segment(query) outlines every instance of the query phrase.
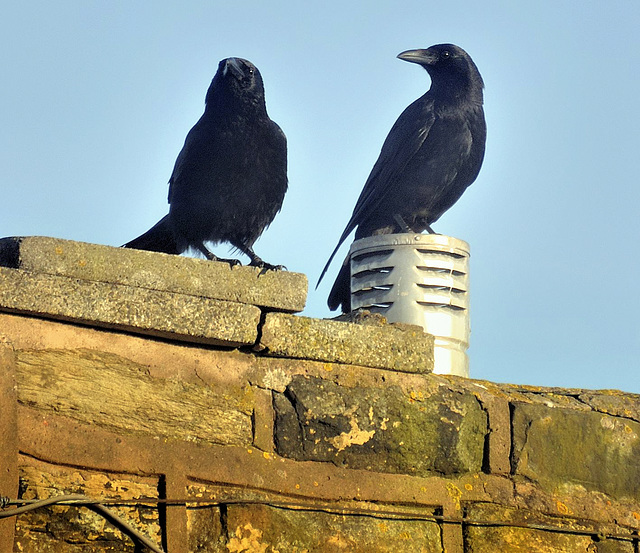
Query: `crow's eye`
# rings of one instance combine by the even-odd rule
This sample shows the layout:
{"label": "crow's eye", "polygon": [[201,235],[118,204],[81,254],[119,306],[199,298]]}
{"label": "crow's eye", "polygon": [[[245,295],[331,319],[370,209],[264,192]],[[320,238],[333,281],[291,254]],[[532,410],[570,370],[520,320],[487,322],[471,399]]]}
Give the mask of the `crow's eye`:
{"label": "crow's eye", "polygon": [[442,52],[441,55],[442,58],[445,59],[449,58],[451,55],[449,51],[446,50]]}

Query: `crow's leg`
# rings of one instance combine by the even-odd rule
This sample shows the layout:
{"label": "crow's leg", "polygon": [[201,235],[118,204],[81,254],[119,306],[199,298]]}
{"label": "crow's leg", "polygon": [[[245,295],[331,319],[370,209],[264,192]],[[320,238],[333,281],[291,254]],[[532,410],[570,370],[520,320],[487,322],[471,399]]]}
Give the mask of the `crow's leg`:
{"label": "crow's leg", "polygon": [[404,220],[401,215],[396,213],[395,215],[394,213],[394,219],[400,230],[405,233],[412,233],[413,231],[407,224]]}
{"label": "crow's leg", "polygon": [[282,265],[273,265],[266,262],[261,259],[254,251],[251,245],[244,244],[239,242],[232,242],[232,244],[251,259],[250,266],[254,266],[262,269],[260,274],[264,274],[267,270],[284,270],[287,268]]}
{"label": "crow's leg", "polygon": [[237,259],[231,259],[221,258],[217,256],[210,251],[205,247],[203,243],[199,243],[197,248],[207,259],[211,261],[215,261],[227,263],[232,267],[237,265],[241,265],[241,262]]}

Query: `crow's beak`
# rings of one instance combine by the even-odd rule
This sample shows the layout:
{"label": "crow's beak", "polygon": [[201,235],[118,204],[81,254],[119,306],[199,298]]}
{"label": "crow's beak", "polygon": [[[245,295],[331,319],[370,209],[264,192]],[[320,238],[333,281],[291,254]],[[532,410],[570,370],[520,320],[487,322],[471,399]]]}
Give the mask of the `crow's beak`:
{"label": "crow's beak", "polygon": [[408,50],[401,53],[396,57],[402,60],[423,65],[432,65],[436,60],[437,62],[437,57],[433,53],[428,50],[422,49],[417,49],[415,50]]}
{"label": "crow's beak", "polygon": [[228,58],[225,62],[225,66],[223,71],[223,75],[225,76],[229,70],[237,79],[241,79],[245,77],[245,74],[241,62],[236,58]]}

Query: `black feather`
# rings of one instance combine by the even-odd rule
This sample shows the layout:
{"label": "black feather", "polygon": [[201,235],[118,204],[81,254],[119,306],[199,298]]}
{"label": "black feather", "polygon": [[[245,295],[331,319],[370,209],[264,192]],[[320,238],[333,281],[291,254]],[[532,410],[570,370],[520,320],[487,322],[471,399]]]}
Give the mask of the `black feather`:
{"label": "black feather", "polygon": [[189,248],[198,249],[210,259],[217,259],[206,247],[205,242],[227,242],[250,257],[252,265],[269,268],[279,267],[264,262],[253,252],[253,245],[280,210],[287,188],[287,151],[285,134],[267,115],[262,77],[256,67],[248,61],[240,58],[229,58],[221,61],[206,95],[204,114],[187,135],[184,146],[178,156],[169,183],[169,214],[143,235],[127,243],[125,247],[179,254]]}
{"label": "black feather", "polygon": [[[355,239],[374,235],[401,232],[433,232],[430,225],[454,204],[478,175],[484,157],[486,130],[483,108],[483,82],[477,67],[465,51],[453,44],[440,44],[425,50],[413,50],[401,53],[398,57],[422,65],[430,75],[432,83],[427,93],[407,107],[395,123],[384,142],[380,155],[369,176],[348,222],[318,281],[320,283],[339,247],[355,228]],[[328,305],[333,310],[341,305],[344,312],[350,311],[349,263],[346,258],[329,296]]]}

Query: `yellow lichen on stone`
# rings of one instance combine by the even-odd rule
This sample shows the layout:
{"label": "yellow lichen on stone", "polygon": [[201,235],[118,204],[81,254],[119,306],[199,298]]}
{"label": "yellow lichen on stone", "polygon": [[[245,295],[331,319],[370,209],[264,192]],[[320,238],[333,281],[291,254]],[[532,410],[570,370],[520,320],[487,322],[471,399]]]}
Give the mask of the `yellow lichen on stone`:
{"label": "yellow lichen on stone", "polygon": [[255,528],[250,523],[246,523],[243,527],[238,526],[235,532],[235,536],[230,539],[226,546],[230,553],[266,553],[269,544],[265,544],[260,542],[263,532]]}
{"label": "yellow lichen on stone", "polygon": [[343,432],[339,435],[327,440],[330,443],[336,448],[337,452],[343,451],[343,450],[352,445],[362,445],[369,441],[375,434],[375,430],[367,431],[359,429],[357,421],[354,417],[349,422],[351,428],[349,432]]}
{"label": "yellow lichen on stone", "polygon": [[566,514],[570,514],[571,512],[567,505],[562,502],[558,500],[556,503],[556,507],[559,513],[566,515]]}
{"label": "yellow lichen on stone", "polygon": [[460,501],[463,493],[456,485],[451,482],[446,483],[446,488],[450,496],[454,503],[456,511],[461,509]]}

